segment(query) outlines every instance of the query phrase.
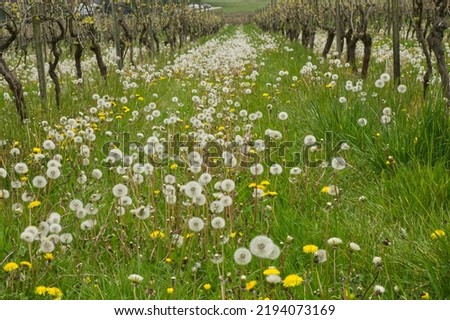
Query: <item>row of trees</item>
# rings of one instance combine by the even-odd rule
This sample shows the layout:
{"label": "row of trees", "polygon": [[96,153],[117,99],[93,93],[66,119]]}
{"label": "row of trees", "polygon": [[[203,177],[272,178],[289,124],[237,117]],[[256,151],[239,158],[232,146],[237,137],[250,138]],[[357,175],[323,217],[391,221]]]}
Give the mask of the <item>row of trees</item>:
{"label": "row of trees", "polygon": [[[351,64],[355,73],[359,69],[357,65],[356,48],[360,41],[364,47],[360,76],[364,79],[368,74],[372,49],[373,35],[382,33],[388,37],[393,36],[394,64],[394,78],[398,83],[400,79],[400,68],[399,45],[401,33],[406,38],[415,37],[420,45],[426,60],[426,73],[424,77],[424,95],[426,95],[431,75],[433,71],[432,53],[436,60],[436,67],[440,75],[444,96],[450,101],[450,85],[443,40],[449,21],[449,0],[443,0],[299,0],[272,0],[269,6],[259,12],[255,17],[256,22],[264,31],[281,32],[292,41],[300,41],[305,47],[313,49],[315,41],[315,36],[318,31],[325,31],[328,37],[322,50],[322,56],[326,58],[335,44],[335,49],[339,58],[346,53],[344,59]],[[450,108],[449,102],[446,108]]]}
{"label": "row of trees", "polygon": [[158,54],[163,46],[169,46],[173,51],[187,42],[195,40],[199,37],[217,32],[221,26],[221,19],[208,10],[194,10],[188,7],[186,1],[137,0],[128,1],[70,0],[38,0],[32,1],[21,0],[17,1],[0,1],[0,73],[6,81],[13,94],[18,115],[22,121],[28,118],[22,85],[17,76],[9,66],[5,55],[8,51],[21,55],[26,60],[29,50],[34,50],[36,57],[40,92],[44,107],[47,103],[45,63],[48,63],[48,73],[54,85],[57,105],[61,104],[61,87],[57,71],[63,52],[68,52],[67,56],[73,56],[77,78],[82,78],[83,74],[81,61],[85,51],[90,51],[95,55],[100,75],[106,80],[108,76],[108,69],[104,59],[103,51],[110,46],[115,46],[117,61],[117,68],[122,69],[126,61],[135,66],[137,60],[142,61],[149,55]]}

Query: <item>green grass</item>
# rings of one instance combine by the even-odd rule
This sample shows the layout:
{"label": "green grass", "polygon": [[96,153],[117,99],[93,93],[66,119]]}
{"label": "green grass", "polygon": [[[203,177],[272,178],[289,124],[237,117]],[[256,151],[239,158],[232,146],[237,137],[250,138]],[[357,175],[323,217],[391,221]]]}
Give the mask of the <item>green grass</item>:
{"label": "green grass", "polygon": [[[118,75],[111,73],[107,83],[102,82],[95,71],[86,75],[94,80],[83,85],[82,90],[68,76],[65,80],[62,110],[42,111],[34,91],[35,83],[24,79],[33,121],[20,128],[11,102],[1,100],[1,138],[9,141],[1,150],[1,166],[8,170],[8,177],[0,180],[0,189],[11,190],[11,197],[0,201],[0,262],[32,260],[33,269],[0,274],[0,299],[37,299],[34,289],[39,285],[60,287],[67,299],[221,299],[221,276],[225,276],[225,297],[232,299],[255,299],[269,297],[273,299],[340,299],[344,298],[419,299],[425,291],[434,299],[450,298],[450,277],[447,264],[450,256],[449,229],[450,180],[449,176],[450,126],[442,111],[442,98],[437,87],[431,88],[430,99],[422,100],[420,87],[413,74],[401,80],[409,87],[406,94],[400,95],[391,81],[382,89],[375,88],[373,83],[385,69],[384,63],[372,62],[370,77],[364,82],[365,102],[358,93],[344,90],[346,80],[355,82],[359,79],[345,67],[331,70],[339,77],[335,88],[326,87],[330,80],[325,75],[330,66],[299,46],[278,38],[278,49],[258,53],[256,64],[248,64],[243,72],[225,79],[221,75],[204,78],[175,74],[171,79],[160,77],[147,84],[141,74],[134,78],[139,88],[124,89]],[[234,125],[243,127],[249,122],[239,116],[237,120],[228,118],[244,109],[250,113],[260,111],[264,117],[255,122],[250,137],[263,139],[266,129],[279,130],[290,144],[286,155],[276,154],[271,160],[281,164],[293,159],[293,154],[299,155],[296,163],[304,172],[294,178],[287,167],[279,176],[270,175],[268,165],[256,182],[269,181],[266,191],[275,191],[278,195],[254,202],[249,186],[255,179],[246,168],[202,167],[213,175],[213,182],[204,189],[208,202],[207,208],[187,207],[182,202],[188,199],[179,191],[176,205],[166,205],[163,194],[164,176],[174,174],[180,185],[199,178],[181,165],[175,169],[169,163],[158,168],[139,185],[132,183],[132,172],[118,174],[116,167],[109,169],[101,165],[105,155],[102,149],[122,141],[125,132],[130,134],[131,140],[143,142],[154,132],[167,139],[176,134],[188,134],[194,131],[189,119],[199,113],[192,101],[193,92],[206,100],[209,92],[199,84],[202,79],[211,84],[220,92],[222,100],[216,108],[224,115],[205,128],[206,132],[226,138],[236,136]],[[66,135],[55,151],[43,151],[45,158],[40,164],[33,160],[33,148],[41,145],[48,135],[39,121],[47,120],[52,130],[62,130],[60,116],[76,117],[80,123],[96,103],[92,98],[93,93],[116,98],[111,122],[99,121],[94,142],[83,141],[91,148],[90,162],[83,166],[80,146]],[[68,246],[57,245],[52,262],[46,261],[36,242],[29,248],[19,236],[27,226],[45,220],[50,212],[60,212],[63,231],[73,233],[74,241]],[[226,178],[234,179],[236,186],[233,208],[224,215],[227,224],[223,231],[205,230],[198,234],[189,232],[185,222],[192,216],[200,216],[209,224],[209,202],[215,199],[213,184]],[[302,150],[304,137],[312,133],[318,140],[327,138],[327,131],[333,131],[335,142],[346,140],[351,149],[337,152],[348,162],[343,171],[306,166]],[[62,177],[40,191],[27,182],[20,190],[12,190],[11,183],[21,177],[10,169],[20,160],[29,164],[29,181],[37,174],[45,174],[45,165],[57,152],[63,157]],[[249,245],[251,239],[260,234],[266,234],[282,248],[280,258],[273,260],[253,258],[249,266],[237,266],[232,259],[236,248]],[[94,204],[99,210],[95,217],[97,224],[90,232],[80,230],[80,221],[69,208],[70,201],[76,198]],[[271,265],[279,268],[282,278],[295,273],[305,280],[302,285],[292,288],[267,284],[262,271]],[[110,190],[119,182],[128,185],[133,204],[122,217],[116,217],[118,202]],[[302,248],[309,243],[328,251],[328,260],[318,266]],[[141,221],[130,213],[131,208],[150,205],[156,210],[151,218]],[[33,192],[43,204],[30,210],[20,197],[25,190]],[[147,123],[145,108],[154,101],[163,116]],[[254,45],[264,43],[255,26],[244,26]],[[308,59],[318,67],[315,75],[301,75],[300,71]],[[388,105],[394,112],[390,125],[380,124],[382,111]],[[234,36],[237,27],[228,27],[215,37],[222,42]],[[159,68],[174,60],[171,53],[153,60]],[[132,273],[143,275],[144,281],[135,288],[127,278]],[[170,234],[181,234],[186,238],[180,249],[172,243]],[[162,118],[175,114],[182,120],[173,125],[163,125]],[[337,185],[341,191],[335,196],[320,191],[326,186]],[[382,296],[373,295],[373,281],[387,288]],[[340,237],[344,242],[335,249],[326,243],[330,237]],[[22,154],[16,158],[8,154],[16,140]],[[224,261],[215,266],[210,260],[214,253],[223,254]],[[102,170],[103,178],[98,181],[90,177],[94,167]],[[11,205],[17,202],[24,203],[24,212],[13,212]],[[351,253],[348,248],[350,241],[359,244],[362,251]],[[119,98],[127,95],[130,112],[125,112]],[[431,233],[441,228],[448,236],[432,239]],[[242,105],[232,112],[225,100],[237,101]],[[83,185],[77,182],[81,170],[88,176],[88,182]],[[372,262],[374,256],[382,257],[383,266],[377,269]],[[288,111],[289,118],[284,122],[277,118],[280,111]],[[157,229],[166,237],[151,239],[150,234]],[[368,120],[368,126],[360,127],[356,122],[362,116]],[[250,292],[244,286],[252,279],[258,282]],[[310,157],[322,159],[326,154],[320,149]],[[253,70],[260,74],[255,80],[245,79]],[[232,235],[229,241],[221,246],[219,237]],[[235,91],[223,94],[224,81]],[[131,111],[139,111],[140,116],[131,122]],[[178,106],[171,100],[175,95],[184,106]],[[102,198],[96,202],[90,197],[98,192]],[[337,102],[340,96],[346,97],[347,104]],[[245,94],[243,88],[252,87],[252,94]],[[234,228],[230,227],[230,213],[234,218]],[[173,295],[166,292],[169,287],[175,287]],[[213,287],[209,291],[202,286],[208,283]],[[142,133],[145,139],[139,140],[137,133]],[[287,71],[289,75],[280,76],[280,71]],[[127,66],[127,76],[134,72]],[[77,128],[75,134],[84,135]]]}
{"label": "green grass", "polygon": [[231,14],[247,13],[251,13],[263,8],[271,1],[263,0],[249,0],[245,1],[241,0],[213,0],[209,1],[205,0],[201,3],[208,3],[215,7],[221,7],[224,13]]}

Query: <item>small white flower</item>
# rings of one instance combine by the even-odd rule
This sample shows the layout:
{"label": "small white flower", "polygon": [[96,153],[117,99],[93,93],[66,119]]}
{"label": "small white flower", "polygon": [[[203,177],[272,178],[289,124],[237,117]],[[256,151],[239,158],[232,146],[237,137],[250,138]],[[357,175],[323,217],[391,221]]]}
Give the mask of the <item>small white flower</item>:
{"label": "small white flower", "polygon": [[315,144],[316,143],[316,139],[313,135],[309,135],[304,138],[304,144],[307,146],[311,146]]}
{"label": "small white flower", "polygon": [[401,84],[397,87],[398,92],[402,94],[406,92],[407,91],[407,87],[405,85]]}
{"label": "small white flower", "polygon": [[383,264],[382,259],[381,257],[375,256],[372,261],[375,267],[382,267]]}
{"label": "small white flower", "polygon": [[288,114],[285,112],[281,112],[278,114],[278,118],[282,121],[284,121],[288,119]]}

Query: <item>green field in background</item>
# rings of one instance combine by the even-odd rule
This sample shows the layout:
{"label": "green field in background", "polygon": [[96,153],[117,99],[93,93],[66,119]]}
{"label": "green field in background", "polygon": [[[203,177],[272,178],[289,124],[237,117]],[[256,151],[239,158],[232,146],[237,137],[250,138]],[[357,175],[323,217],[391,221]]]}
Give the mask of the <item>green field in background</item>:
{"label": "green field in background", "polygon": [[253,12],[266,6],[271,0],[203,0],[198,2],[202,3],[206,3],[210,4],[215,7],[222,7],[224,13],[246,13]]}

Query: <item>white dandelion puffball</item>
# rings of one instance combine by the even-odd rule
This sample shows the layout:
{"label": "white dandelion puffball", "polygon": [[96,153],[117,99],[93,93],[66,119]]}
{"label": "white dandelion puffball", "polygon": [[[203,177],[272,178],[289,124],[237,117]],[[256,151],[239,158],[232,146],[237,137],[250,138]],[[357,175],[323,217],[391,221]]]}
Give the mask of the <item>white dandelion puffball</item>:
{"label": "white dandelion puffball", "polygon": [[333,237],[329,239],[328,238],[327,243],[331,246],[337,246],[341,244],[342,244],[343,241],[339,238],[335,237]]}
{"label": "white dandelion puffball", "polygon": [[235,184],[233,180],[229,179],[226,179],[222,181],[220,185],[222,191],[227,192],[232,192],[235,188]]}
{"label": "white dandelion puffball", "polygon": [[40,246],[40,251],[44,252],[45,253],[50,253],[54,251],[55,247],[54,243],[51,241],[47,239],[45,239],[41,241]]}
{"label": "white dandelion puffball", "polygon": [[390,116],[385,114],[386,115],[382,115],[380,119],[381,124],[386,125],[384,124],[389,124],[391,122],[391,118]]}
{"label": "white dandelion puffball", "polygon": [[60,170],[56,167],[51,167],[47,169],[46,174],[48,178],[54,180],[58,179],[61,175],[61,174]]}
{"label": "white dandelion puffball", "polygon": [[259,164],[252,165],[249,169],[252,175],[259,175],[263,173],[264,169],[262,165],[258,163]]}
{"label": "white dandelion puffball", "polygon": [[407,91],[407,87],[405,85],[401,84],[397,87],[398,92],[402,94],[406,92]]}
{"label": "white dandelion puffball", "polygon": [[211,212],[215,213],[216,214],[223,212],[224,208],[224,204],[220,201],[216,200],[212,202],[211,201],[210,208]]}
{"label": "white dandelion puffball", "polygon": [[250,251],[246,248],[237,248],[234,254],[234,261],[239,265],[246,265],[250,263],[252,258],[252,255]]}
{"label": "white dandelion puffball", "polygon": [[280,112],[278,115],[279,120],[284,121],[288,119],[288,113],[286,112]]}
{"label": "white dandelion puffball", "polygon": [[360,246],[357,244],[353,242],[351,242],[350,241],[349,246],[351,252],[356,252],[361,250]]}
{"label": "white dandelion puffball", "polygon": [[83,204],[81,200],[75,199],[73,200],[69,203],[69,208],[73,211],[75,212],[83,208],[84,205]]}
{"label": "white dandelion puffball", "polygon": [[192,198],[197,197],[201,194],[203,189],[200,183],[199,183],[195,181],[190,181],[186,185],[185,184],[183,189],[186,196],[192,199]]}
{"label": "white dandelion puffball", "polygon": [[7,172],[4,168],[0,168],[0,177],[5,178],[6,178],[7,174]]}
{"label": "white dandelion puffball", "polygon": [[281,174],[283,170],[281,165],[277,164],[273,164],[270,168],[269,170],[271,175],[277,175]]}
{"label": "white dandelion puffball", "polygon": [[191,231],[195,232],[199,232],[203,230],[205,224],[203,220],[201,218],[197,217],[193,217],[188,220],[188,226]]}
{"label": "white dandelion puffball", "polygon": [[385,82],[391,81],[390,80],[391,78],[389,74],[387,73],[383,73],[382,75],[381,73],[380,79],[384,81]]}
{"label": "white dandelion puffball", "polygon": [[333,168],[334,169],[339,171],[345,169],[346,165],[346,160],[341,157],[336,157],[332,159],[331,164]]}
{"label": "white dandelion puffball", "polygon": [[118,198],[120,198],[126,196],[128,193],[128,189],[125,185],[121,184],[118,184],[114,186],[112,190],[114,196]]}
{"label": "white dandelion puffball", "polygon": [[272,284],[276,284],[281,283],[282,280],[280,276],[275,274],[271,274],[267,276],[266,279],[267,282]]}
{"label": "white dandelion puffball", "polygon": [[29,170],[27,165],[24,163],[17,163],[14,167],[14,171],[15,169],[16,173],[21,174],[26,174],[28,171]]}
{"label": "white dandelion puffball", "polygon": [[375,82],[375,86],[378,88],[383,88],[385,85],[385,81],[384,81],[381,79],[377,79]]}
{"label": "white dandelion puffball", "polygon": [[134,284],[138,284],[142,282],[144,278],[141,276],[137,274],[132,274],[128,276],[128,279]]}
{"label": "white dandelion puffball", "polygon": [[268,257],[271,260],[276,260],[280,255],[281,251],[279,247],[280,246],[278,246],[274,244],[273,247],[272,251]]}
{"label": "white dandelion puffball", "polygon": [[304,142],[305,146],[311,146],[315,144],[316,142],[316,138],[312,135],[308,135],[304,138]]}
{"label": "white dandelion puffball", "polygon": [[269,258],[272,253],[274,249],[274,243],[269,237],[262,235],[253,238],[250,243],[250,252],[255,256],[261,258]]}
{"label": "white dandelion puffball", "polygon": [[359,118],[357,121],[358,125],[362,127],[367,125],[368,122],[367,119],[363,118]]}
{"label": "white dandelion puffball", "polygon": [[374,292],[376,295],[380,295],[384,293],[385,292],[385,288],[383,286],[379,285],[375,285],[374,288]]}
{"label": "white dandelion puffball", "polygon": [[60,242],[63,244],[70,244],[73,240],[73,236],[69,233],[65,233],[60,235]]}
{"label": "white dandelion puffball", "polygon": [[381,267],[383,263],[382,262],[382,258],[378,256],[375,256],[372,261],[375,267]]}
{"label": "white dandelion puffball", "polygon": [[314,255],[314,262],[319,264],[323,263],[327,261],[327,254],[326,250],[322,249],[319,249]]}
{"label": "white dandelion puffball", "polygon": [[343,104],[347,102],[347,99],[346,98],[342,96],[342,97],[339,98],[339,103]]}
{"label": "white dandelion puffball", "polygon": [[218,217],[214,217],[211,221],[211,225],[213,229],[223,229],[225,227],[226,223],[224,218],[217,216]]}

